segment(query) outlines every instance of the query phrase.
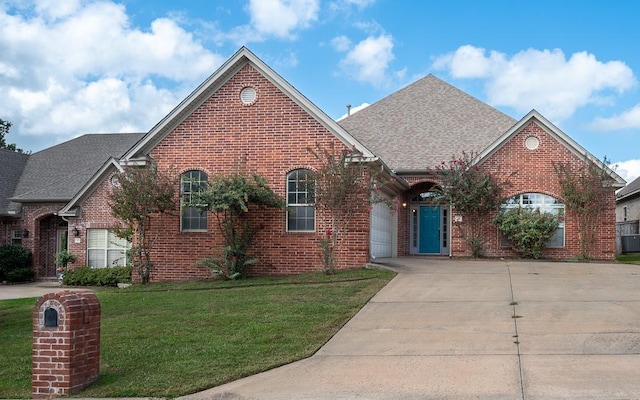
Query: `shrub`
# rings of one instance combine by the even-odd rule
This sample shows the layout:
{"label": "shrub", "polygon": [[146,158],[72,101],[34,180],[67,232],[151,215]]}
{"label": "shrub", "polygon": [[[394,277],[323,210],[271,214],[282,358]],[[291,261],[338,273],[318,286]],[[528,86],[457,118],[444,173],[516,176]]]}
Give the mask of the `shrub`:
{"label": "shrub", "polygon": [[557,229],[559,225],[558,219],[552,214],[542,212],[538,209],[519,207],[501,211],[496,217],[494,221],[500,231],[512,244],[513,249],[520,253],[524,258],[539,258],[548,241]]}
{"label": "shrub", "polygon": [[117,286],[118,283],[129,283],[131,280],[132,267],[120,267],[98,268],[81,267],[74,270],[68,270],[64,273],[63,282],[64,285],[75,286]]}
{"label": "shrub", "polygon": [[5,279],[9,282],[28,282],[34,280],[34,273],[33,269],[29,267],[30,268],[19,268],[11,270],[6,273]]}
{"label": "shrub", "polygon": [[32,279],[34,275],[32,265],[32,254],[30,250],[19,245],[8,244],[0,246],[0,280],[6,280],[10,282],[24,282]]}

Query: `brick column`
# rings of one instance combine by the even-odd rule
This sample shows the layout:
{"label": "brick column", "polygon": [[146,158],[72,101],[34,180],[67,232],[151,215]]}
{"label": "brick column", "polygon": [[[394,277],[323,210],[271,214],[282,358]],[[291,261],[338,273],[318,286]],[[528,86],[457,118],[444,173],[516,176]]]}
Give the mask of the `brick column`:
{"label": "brick column", "polygon": [[47,398],[58,395],[68,395],[78,392],[97,380],[99,372],[100,338],[100,304],[94,293],[82,292],[63,291],[47,294],[39,298],[33,311],[33,349],[32,398]]}

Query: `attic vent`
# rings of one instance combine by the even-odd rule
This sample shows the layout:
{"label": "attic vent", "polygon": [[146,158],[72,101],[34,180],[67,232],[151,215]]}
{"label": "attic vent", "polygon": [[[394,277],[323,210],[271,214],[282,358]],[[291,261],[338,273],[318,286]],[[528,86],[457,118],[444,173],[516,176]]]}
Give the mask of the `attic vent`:
{"label": "attic vent", "polygon": [[525,147],[530,150],[534,150],[538,148],[539,144],[539,140],[537,137],[533,136],[530,136],[525,139]]}
{"label": "attic vent", "polygon": [[243,104],[249,106],[247,105],[252,105],[256,100],[257,96],[256,91],[254,88],[248,86],[243,88],[240,94],[240,98]]}

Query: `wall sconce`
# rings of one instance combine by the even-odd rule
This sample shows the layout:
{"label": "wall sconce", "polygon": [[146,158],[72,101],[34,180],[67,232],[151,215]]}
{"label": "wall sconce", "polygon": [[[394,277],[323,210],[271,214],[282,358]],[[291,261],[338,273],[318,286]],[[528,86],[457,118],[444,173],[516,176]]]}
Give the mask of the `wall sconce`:
{"label": "wall sconce", "polygon": [[72,231],[72,232],[74,236],[74,237],[78,237],[80,236],[80,232],[75,226]]}
{"label": "wall sconce", "polygon": [[28,238],[29,236],[29,231],[26,229],[25,228],[22,232],[22,237],[24,238]]}
{"label": "wall sconce", "polygon": [[405,202],[403,202],[402,205],[403,208],[406,208],[407,207],[407,203]]}

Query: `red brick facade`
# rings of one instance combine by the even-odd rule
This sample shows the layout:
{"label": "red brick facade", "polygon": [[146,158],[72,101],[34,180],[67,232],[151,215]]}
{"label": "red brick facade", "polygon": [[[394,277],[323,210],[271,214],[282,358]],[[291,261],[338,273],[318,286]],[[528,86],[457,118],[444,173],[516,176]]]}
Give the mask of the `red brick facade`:
{"label": "red brick facade", "polygon": [[[202,170],[210,177],[240,171],[262,175],[273,190],[284,198],[286,194],[286,176],[290,171],[300,168],[315,169],[319,167],[318,160],[306,149],[315,147],[317,143],[325,147],[334,146],[338,151],[345,147],[327,129],[249,65],[246,65],[155,147],[151,154],[161,172],[181,174],[190,170]],[[256,237],[254,251],[260,262],[253,266],[251,272],[257,274],[291,274],[321,269],[320,250],[318,246],[319,235],[326,230],[323,214],[316,215],[316,232],[287,232],[285,210],[253,210],[251,214],[263,228]],[[153,252],[156,269],[151,280],[171,280],[208,277],[211,272],[195,263],[198,259],[212,255],[212,247],[222,244],[213,215],[209,215],[207,232],[181,232],[179,212],[176,208],[175,215],[163,217],[155,222],[159,236]],[[369,227],[368,202],[363,198],[362,207],[354,217],[346,241],[349,245],[343,249],[341,260],[343,266],[361,266],[368,261]],[[257,99],[251,106],[244,105],[240,99],[240,91],[249,85],[257,91]],[[93,213],[85,210],[86,204],[83,208],[83,219],[95,221]],[[101,201],[93,201],[89,206],[99,209]]]}
{"label": "red brick facade", "polygon": [[[550,134],[538,122],[532,121],[524,127],[494,153],[483,161],[479,167],[509,183],[507,190],[504,194],[505,198],[524,193],[541,193],[562,200],[561,191],[557,175],[554,169],[554,163],[561,163],[570,165],[577,170],[584,164],[581,157],[573,153]],[[601,216],[595,244],[591,254],[592,258],[603,260],[615,259],[615,191],[611,189],[609,206]],[[541,257],[552,259],[572,259],[580,256],[580,246],[579,233],[574,212],[566,206],[565,211],[565,246],[561,248],[546,248]],[[495,214],[485,220],[483,235],[485,239],[483,254],[488,257],[518,257],[517,253],[509,248],[501,247],[498,229],[491,221]],[[409,255],[409,212],[407,208],[400,216],[398,255]],[[406,179],[414,186],[404,194],[403,201],[407,202],[418,193],[428,190],[435,184],[429,177],[414,176]],[[470,256],[471,252],[461,235],[461,230],[454,224],[452,231],[452,252],[454,256]],[[532,135],[538,139],[539,145],[535,150],[529,150],[525,145],[525,140]]]}
{"label": "red brick facade", "polygon": [[[259,62],[242,62],[218,75],[215,82],[205,82],[204,89],[215,88],[212,92],[198,90],[160,123],[158,131],[151,131],[140,148],[135,147],[124,157],[128,162],[148,155],[163,173],[173,175],[177,182],[182,173],[193,170],[204,171],[209,178],[235,172],[256,173],[265,178],[272,189],[285,198],[287,173],[297,169],[317,169],[321,163],[307,150],[318,145],[339,151],[349,147],[337,138],[339,134],[349,135],[318,112],[271,73],[265,74]],[[542,193],[562,200],[553,162],[562,162],[578,167],[584,164],[585,155],[572,153],[573,145],[559,142],[556,129],[537,121],[543,117],[532,111],[534,116],[511,137],[483,160],[479,167],[510,181],[507,197],[525,193]],[[87,229],[110,229],[120,224],[111,214],[108,200],[113,188],[110,183],[111,174],[105,174],[101,183],[76,204],[81,211],[78,217],[60,218],[55,215],[65,204],[24,204],[24,227],[32,234],[23,240],[23,245],[36,250],[34,260],[38,277],[50,274],[56,231],[65,228],[69,231],[68,249],[78,259],[70,268],[87,265]],[[327,229],[328,216],[317,211],[314,232],[287,232],[285,210],[257,209],[250,212],[250,217],[262,228],[255,239],[253,253],[260,261],[250,269],[253,274],[271,275],[292,274],[322,269],[319,240]],[[181,229],[180,206],[173,213],[154,218],[151,235],[158,235],[152,253],[152,261],[156,267],[151,281],[196,279],[210,277],[210,271],[196,264],[198,260],[215,254],[213,248],[220,248],[222,241],[213,215],[209,214],[206,231],[185,231]],[[369,260],[371,219],[369,199],[363,198],[351,221],[348,233],[342,236],[343,246],[340,250],[340,267],[360,267]],[[411,253],[411,198],[436,184],[433,177],[412,175],[403,178],[412,186],[394,200],[403,205],[397,209],[397,231],[387,236],[397,238],[397,254],[402,257]],[[610,206],[603,214],[592,256],[598,259],[613,259],[615,255],[615,197],[612,189]],[[572,209],[565,209],[565,247],[544,250],[543,258],[568,259],[580,254],[579,235]],[[501,246],[497,228],[488,219],[485,224],[486,245],[483,252],[488,257],[515,257],[515,252]],[[470,252],[460,234],[460,230],[453,226],[447,243],[453,256],[469,256]],[[241,91],[248,87],[254,88],[257,98],[248,105],[241,100]],[[525,139],[534,136],[540,145],[532,151],[525,146]],[[18,224],[3,223],[5,235]],[[179,205],[180,184],[176,183],[176,200]],[[347,143],[358,143],[353,139],[342,139]],[[77,237],[71,233],[75,228],[80,232]]]}

